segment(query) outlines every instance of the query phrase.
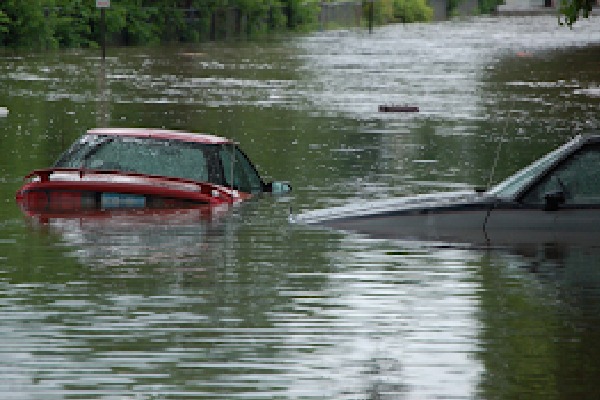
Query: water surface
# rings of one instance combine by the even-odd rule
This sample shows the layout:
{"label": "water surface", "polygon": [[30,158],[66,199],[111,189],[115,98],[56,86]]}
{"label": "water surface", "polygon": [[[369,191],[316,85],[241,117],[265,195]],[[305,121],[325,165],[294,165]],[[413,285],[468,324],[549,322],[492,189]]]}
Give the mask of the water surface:
{"label": "water surface", "polygon": [[[0,60],[0,104],[11,110],[0,122],[0,334],[0,388],[6,399],[438,399],[532,399],[591,398],[597,394],[595,379],[599,374],[600,248],[551,243],[503,249],[476,248],[387,241],[288,224],[289,212],[401,195],[484,186],[496,182],[585,129],[596,129],[600,89],[600,28],[594,21],[578,23],[572,30],[557,26],[555,17],[487,18],[440,23],[386,26],[373,31],[334,31],[265,40],[154,48],[112,48],[104,65],[97,50],[77,50],[37,54],[3,51]],[[212,133],[236,139],[268,179],[289,180],[295,189],[291,196],[261,198],[207,216],[194,212],[33,220],[24,216],[14,202],[14,194],[28,170],[47,166],[81,133],[94,126],[152,126]],[[378,104],[419,105],[419,114],[378,113]]]}

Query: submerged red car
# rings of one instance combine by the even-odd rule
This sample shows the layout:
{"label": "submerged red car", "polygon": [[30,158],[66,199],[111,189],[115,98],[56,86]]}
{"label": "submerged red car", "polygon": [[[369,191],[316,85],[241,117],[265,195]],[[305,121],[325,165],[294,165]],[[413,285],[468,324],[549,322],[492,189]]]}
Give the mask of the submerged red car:
{"label": "submerged red car", "polygon": [[75,142],[56,162],[52,168],[34,170],[26,176],[26,183],[17,191],[16,198],[23,211],[31,213],[67,210],[71,211],[120,208],[175,208],[196,205],[216,205],[241,201],[261,192],[285,192],[290,190],[290,186],[280,182],[265,183],[250,160],[232,140],[216,136],[160,129],[130,128],[99,128],[90,130]]}

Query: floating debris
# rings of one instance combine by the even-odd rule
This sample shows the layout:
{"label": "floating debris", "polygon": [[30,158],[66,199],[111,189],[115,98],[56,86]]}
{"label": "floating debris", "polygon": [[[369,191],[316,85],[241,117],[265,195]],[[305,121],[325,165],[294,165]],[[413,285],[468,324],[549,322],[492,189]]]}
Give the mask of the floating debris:
{"label": "floating debris", "polygon": [[379,112],[419,112],[419,107],[417,106],[403,105],[380,105],[379,108]]}
{"label": "floating debris", "polygon": [[196,52],[182,52],[178,55],[185,57],[202,57],[206,55],[206,53]]}
{"label": "floating debris", "polygon": [[4,117],[8,115],[9,111],[8,108],[4,107],[0,107],[0,117]]}

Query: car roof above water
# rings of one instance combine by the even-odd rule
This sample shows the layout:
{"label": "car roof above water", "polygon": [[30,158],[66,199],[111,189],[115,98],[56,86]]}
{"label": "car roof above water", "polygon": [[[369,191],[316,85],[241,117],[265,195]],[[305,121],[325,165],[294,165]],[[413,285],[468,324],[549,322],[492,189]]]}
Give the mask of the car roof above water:
{"label": "car roof above water", "polygon": [[96,128],[86,131],[87,135],[117,136],[124,137],[150,138],[157,139],[161,139],[208,144],[229,144],[234,143],[230,140],[222,137],[206,134],[200,134],[174,130],[147,128]]}
{"label": "car roof above water", "polygon": [[585,142],[596,143],[600,143],[600,133],[595,132],[593,133],[582,134],[581,136],[583,141],[584,140]]}

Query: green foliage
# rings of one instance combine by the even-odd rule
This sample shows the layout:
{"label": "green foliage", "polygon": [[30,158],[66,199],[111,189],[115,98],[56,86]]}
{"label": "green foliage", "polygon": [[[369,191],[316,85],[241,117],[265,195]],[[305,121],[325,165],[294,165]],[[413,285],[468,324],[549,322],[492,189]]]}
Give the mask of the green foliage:
{"label": "green foliage", "polygon": [[489,14],[497,10],[498,5],[504,4],[504,0],[479,0],[479,9],[480,13],[485,14]]}
{"label": "green foliage", "polygon": [[10,21],[7,15],[1,10],[0,11],[0,45],[5,43],[5,38],[4,40],[5,35],[9,32],[9,23]]}
{"label": "green foliage", "polygon": [[560,10],[561,16],[559,16],[559,25],[567,25],[572,27],[575,22],[581,17],[588,18],[592,10],[593,5],[597,2],[594,0],[561,0],[560,6]]}
{"label": "green foliage", "polygon": [[111,32],[118,32],[120,27],[122,27],[123,39],[126,45],[156,44],[160,42],[160,32],[156,24],[149,22],[158,20],[158,8],[150,7],[131,7],[127,9],[123,9],[120,20],[115,22],[115,26],[111,30]]}
{"label": "green foliage", "polygon": [[[173,41],[194,42],[228,36],[232,33],[250,35],[277,30],[297,30],[315,26],[318,21],[322,2],[331,0],[112,0],[109,8],[105,10],[106,38],[109,43],[131,45],[150,45]],[[0,0],[0,45],[15,47],[37,48],[78,47],[98,47],[102,40],[101,11],[95,7],[95,0]],[[432,11],[425,0],[374,0],[375,23],[426,21],[431,19]],[[364,1],[365,7],[370,3]]]}
{"label": "green foliage", "polygon": [[428,6],[425,0],[394,0],[393,9],[395,19],[405,22],[420,22],[433,20],[433,12],[432,8]]}
{"label": "green foliage", "polygon": [[56,0],[55,7],[48,9],[48,23],[52,25],[54,44],[63,47],[88,47],[93,44],[91,37],[91,27],[90,22],[93,21],[93,9],[85,1],[79,0]]}
{"label": "green foliage", "polygon": [[377,1],[367,1],[363,2],[363,15],[367,16],[368,19],[372,12],[372,15],[374,24],[384,24],[393,21],[393,0],[379,0]]}
{"label": "green foliage", "polygon": [[5,13],[4,11],[0,10],[0,32],[4,33],[8,32],[8,25],[10,21],[8,17]]}
{"label": "green foliage", "polygon": [[448,16],[456,16],[458,8],[458,7],[462,1],[463,0],[448,0],[446,4],[446,11]]}
{"label": "green foliage", "polygon": [[6,21],[3,25],[2,33],[5,44],[17,47],[23,47],[40,48],[47,47],[52,37],[51,25],[47,23],[44,13],[44,1],[40,0],[32,0],[25,2],[21,0],[4,0],[0,8],[0,13],[3,14],[3,20]]}
{"label": "green foliage", "polygon": [[430,21],[433,16],[433,9],[426,4],[426,0],[376,0],[375,2],[363,2],[363,14],[368,17],[369,9],[373,4],[373,19],[376,24],[383,24],[393,22],[419,22]]}
{"label": "green foliage", "polygon": [[289,28],[297,28],[303,26],[309,26],[316,23],[320,5],[318,1],[307,2],[300,0],[287,0],[286,4],[284,4],[288,19],[287,23]]}

